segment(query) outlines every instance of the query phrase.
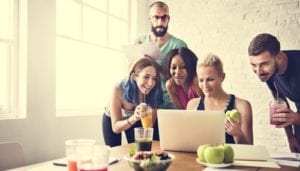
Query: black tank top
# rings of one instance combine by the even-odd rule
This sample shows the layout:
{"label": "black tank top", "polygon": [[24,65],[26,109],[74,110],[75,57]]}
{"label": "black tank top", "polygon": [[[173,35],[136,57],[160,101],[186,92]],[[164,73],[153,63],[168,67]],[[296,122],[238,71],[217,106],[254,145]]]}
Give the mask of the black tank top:
{"label": "black tank top", "polygon": [[[235,101],[235,95],[230,94],[228,98],[226,107],[224,112],[226,113],[228,110],[232,110],[234,109]],[[230,143],[234,144],[235,143],[234,140],[233,136],[228,134],[228,133],[225,132],[225,141],[226,143]],[[204,102],[205,96],[202,96],[200,99],[199,106],[198,104],[197,110],[205,110]]]}

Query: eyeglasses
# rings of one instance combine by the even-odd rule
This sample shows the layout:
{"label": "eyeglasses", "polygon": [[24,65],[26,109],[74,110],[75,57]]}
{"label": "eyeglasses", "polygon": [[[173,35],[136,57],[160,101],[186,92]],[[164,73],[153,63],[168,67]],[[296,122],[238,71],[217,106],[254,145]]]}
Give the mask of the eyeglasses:
{"label": "eyeglasses", "polygon": [[169,15],[157,16],[159,15],[155,15],[151,17],[153,20],[158,21],[160,18],[161,20],[161,21],[165,22],[168,18],[169,20]]}

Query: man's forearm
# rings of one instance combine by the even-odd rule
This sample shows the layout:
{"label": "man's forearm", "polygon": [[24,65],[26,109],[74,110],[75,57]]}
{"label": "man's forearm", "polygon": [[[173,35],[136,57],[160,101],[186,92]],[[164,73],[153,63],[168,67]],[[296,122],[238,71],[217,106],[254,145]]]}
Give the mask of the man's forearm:
{"label": "man's forearm", "polygon": [[294,136],[293,131],[293,130],[292,126],[288,126],[284,128],[286,129],[285,130],[287,137],[288,138],[292,138]]}
{"label": "man's forearm", "polygon": [[287,126],[286,128],[285,126],[285,130],[287,137],[288,141],[290,150],[291,152],[295,152],[299,153],[300,151],[300,139],[295,137],[295,135],[294,135],[292,126]]}

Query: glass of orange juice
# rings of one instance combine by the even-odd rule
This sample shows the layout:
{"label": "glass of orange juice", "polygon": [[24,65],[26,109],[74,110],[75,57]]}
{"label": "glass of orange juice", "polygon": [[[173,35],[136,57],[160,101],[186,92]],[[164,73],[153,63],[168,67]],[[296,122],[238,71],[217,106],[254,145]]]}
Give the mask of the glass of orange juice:
{"label": "glass of orange juice", "polygon": [[153,125],[152,120],[152,108],[146,104],[142,104],[143,110],[143,117],[141,119],[143,128],[152,128]]}

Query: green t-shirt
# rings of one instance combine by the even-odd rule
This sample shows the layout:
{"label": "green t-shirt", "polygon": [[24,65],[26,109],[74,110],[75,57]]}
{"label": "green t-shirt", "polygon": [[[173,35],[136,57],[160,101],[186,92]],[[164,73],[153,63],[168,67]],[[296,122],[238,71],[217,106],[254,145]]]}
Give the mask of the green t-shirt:
{"label": "green t-shirt", "polygon": [[[158,64],[162,67],[166,68],[166,57],[168,52],[173,49],[183,47],[187,47],[187,44],[182,40],[177,38],[172,35],[171,34],[169,38],[161,48],[160,46],[161,54],[161,58],[157,60]],[[165,87],[166,80],[164,79],[160,79],[162,80],[161,84],[163,92],[163,97],[164,103],[161,107],[161,108],[170,109],[175,108],[175,106],[171,101],[169,96],[166,90],[166,85]],[[150,36],[151,35],[148,34],[140,36],[138,40],[143,43],[150,43]]]}

